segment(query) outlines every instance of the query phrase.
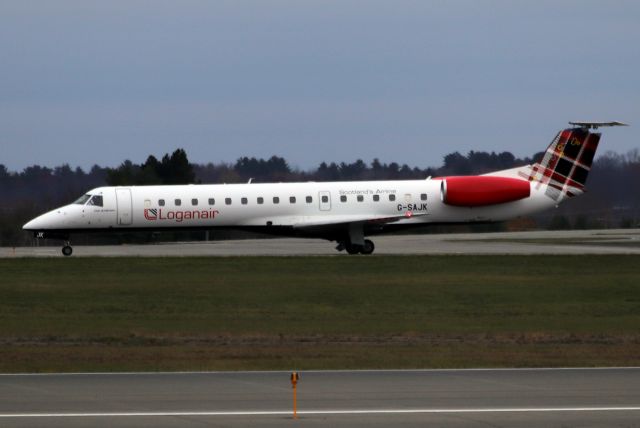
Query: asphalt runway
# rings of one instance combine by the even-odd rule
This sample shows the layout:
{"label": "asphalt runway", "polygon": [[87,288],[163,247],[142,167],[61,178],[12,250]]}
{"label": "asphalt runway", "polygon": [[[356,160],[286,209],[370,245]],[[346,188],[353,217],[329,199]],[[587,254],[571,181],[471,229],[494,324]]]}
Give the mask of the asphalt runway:
{"label": "asphalt runway", "polygon": [[[384,235],[372,237],[376,245],[375,254],[381,255],[434,254],[640,254],[640,229],[618,229],[613,230],[556,231],[414,235]],[[258,256],[332,255],[347,254],[336,252],[334,243],[318,239],[298,239],[285,238],[277,239],[219,241],[138,245],[98,246],[74,246],[74,257],[95,256],[233,256],[253,255]],[[62,257],[60,247],[36,247],[0,248],[0,257]]]}
{"label": "asphalt runway", "polygon": [[359,427],[382,426],[446,426],[450,427],[523,426],[640,426],[640,368],[604,368],[600,369],[507,369],[388,371],[302,371],[298,389],[299,420],[292,420],[292,392],[288,372],[224,372],[190,373],[8,375],[0,375],[0,426],[158,426],[342,426]]}

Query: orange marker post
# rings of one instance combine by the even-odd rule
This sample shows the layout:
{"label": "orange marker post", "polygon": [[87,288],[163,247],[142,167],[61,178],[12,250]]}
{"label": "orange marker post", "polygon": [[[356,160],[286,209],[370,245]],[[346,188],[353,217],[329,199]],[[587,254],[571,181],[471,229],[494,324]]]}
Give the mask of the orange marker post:
{"label": "orange marker post", "polygon": [[293,418],[297,420],[297,383],[299,379],[299,374],[296,372],[292,372],[290,377],[293,390]]}

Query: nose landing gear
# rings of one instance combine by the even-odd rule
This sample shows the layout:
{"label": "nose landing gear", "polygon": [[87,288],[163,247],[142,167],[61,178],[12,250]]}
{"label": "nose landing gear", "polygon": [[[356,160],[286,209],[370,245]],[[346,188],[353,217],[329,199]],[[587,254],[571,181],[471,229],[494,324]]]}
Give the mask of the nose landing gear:
{"label": "nose landing gear", "polygon": [[68,241],[67,241],[63,247],[62,250],[62,254],[65,256],[71,256],[73,252],[73,250]]}
{"label": "nose landing gear", "polygon": [[70,235],[66,233],[57,232],[53,231],[48,231],[35,231],[34,234],[35,239],[39,240],[44,239],[60,240],[64,242],[64,245],[62,249],[62,254],[65,256],[71,256],[73,252],[70,242]]}

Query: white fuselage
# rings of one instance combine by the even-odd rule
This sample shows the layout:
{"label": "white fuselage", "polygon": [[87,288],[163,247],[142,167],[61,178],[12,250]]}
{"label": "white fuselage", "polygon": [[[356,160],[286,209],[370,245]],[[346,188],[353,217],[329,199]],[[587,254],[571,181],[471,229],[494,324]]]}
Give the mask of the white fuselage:
{"label": "white fuselage", "polygon": [[73,253],[68,241],[70,233],[92,231],[121,231],[177,229],[252,228],[266,233],[294,236],[310,236],[337,241],[339,251],[345,250],[350,254],[373,254],[375,244],[364,236],[395,229],[427,224],[498,222],[534,213],[556,206],[565,199],[582,195],[601,134],[589,130],[604,126],[620,126],[621,122],[571,122],[574,127],[558,132],[538,163],[476,176],[455,176],[421,180],[391,181],[325,182],[212,185],[172,185],[117,187],[101,187],[92,190],[73,203],[39,216],[22,227],[34,232],[37,238],[63,239],[67,242],[61,251],[67,256]]}
{"label": "white fuselage", "polygon": [[441,179],[397,181],[323,182],[209,185],[172,185],[117,187],[99,187],[86,194],[102,196],[102,207],[88,203],[67,205],[42,215],[25,225],[26,230],[67,230],[72,231],[185,228],[246,227],[261,227],[284,226],[293,228],[318,227],[357,222],[366,223],[391,222],[395,225],[412,225],[426,223],[456,223],[501,221],[549,208],[557,203],[547,197],[531,182],[531,194],[528,198],[502,204],[479,207],[462,207],[445,205],[441,199]]}

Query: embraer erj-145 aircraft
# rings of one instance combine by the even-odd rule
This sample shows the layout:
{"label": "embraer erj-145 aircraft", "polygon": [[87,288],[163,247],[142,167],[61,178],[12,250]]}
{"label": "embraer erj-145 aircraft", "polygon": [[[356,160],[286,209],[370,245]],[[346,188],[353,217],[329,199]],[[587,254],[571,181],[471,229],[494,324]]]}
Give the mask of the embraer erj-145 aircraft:
{"label": "embraer erj-145 aircraft", "polygon": [[364,237],[393,230],[426,224],[498,222],[537,212],[557,205],[565,199],[582,194],[601,134],[589,131],[598,127],[626,125],[619,122],[568,122],[574,127],[558,132],[539,163],[477,176],[452,176],[402,181],[324,182],[211,185],[171,185],[116,187],[102,187],[91,190],[71,204],[46,213],[25,224],[23,228],[34,232],[37,238],[60,239],[66,241],[62,251],[65,256],[71,255],[70,234],[82,232],[111,232],[230,228],[258,231],[276,235],[321,238],[337,242],[337,251],[345,250],[350,254],[370,254],[374,252],[374,243]]}

